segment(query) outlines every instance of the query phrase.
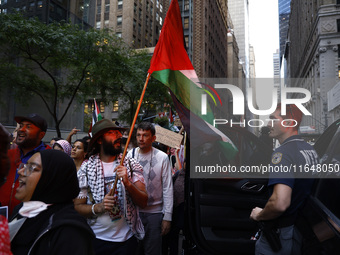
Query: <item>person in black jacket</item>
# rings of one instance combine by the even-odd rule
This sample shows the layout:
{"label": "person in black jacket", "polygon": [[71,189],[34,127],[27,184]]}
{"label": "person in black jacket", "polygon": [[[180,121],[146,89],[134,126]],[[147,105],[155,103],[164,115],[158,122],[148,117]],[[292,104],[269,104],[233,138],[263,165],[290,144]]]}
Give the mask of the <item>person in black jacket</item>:
{"label": "person in black jacket", "polygon": [[76,167],[71,157],[60,151],[54,150],[45,150],[35,154],[29,159],[28,163],[19,167],[19,185],[15,197],[23,203],[19,211],[14,215],[14,219],[10,223],[11,249],[14,255],[27,254],[67,254],[78,255],[94,254],[92,244],[94,237],[94,233],[88,225],[85,219],[74,210],[73,199],[77,197],[79,190]]}

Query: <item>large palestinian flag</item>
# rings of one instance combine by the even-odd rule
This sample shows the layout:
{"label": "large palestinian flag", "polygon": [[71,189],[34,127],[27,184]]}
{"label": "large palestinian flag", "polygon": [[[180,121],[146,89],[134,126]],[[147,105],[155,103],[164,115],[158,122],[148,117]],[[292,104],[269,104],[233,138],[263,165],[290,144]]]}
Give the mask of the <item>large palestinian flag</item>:
{"label": "large palestinian flag", "polygon": [[211,125],[213,117],[210,110],[207,115],[201,115],[201,96],[204,91],[198,81],[196,73],[184,47],[184,41],[181,14],[177,0],[172,0],[164,22],[159,40],[157,44],[153,55],[148,73],[161,82],[170,89],[176,109],[178,113],[186,131],[189,135],[191,146],[196,147],[208,142],[219,142],[224,148],[226,156],[231,159],[236,155],[237,150],[229,138],[217,129]]}

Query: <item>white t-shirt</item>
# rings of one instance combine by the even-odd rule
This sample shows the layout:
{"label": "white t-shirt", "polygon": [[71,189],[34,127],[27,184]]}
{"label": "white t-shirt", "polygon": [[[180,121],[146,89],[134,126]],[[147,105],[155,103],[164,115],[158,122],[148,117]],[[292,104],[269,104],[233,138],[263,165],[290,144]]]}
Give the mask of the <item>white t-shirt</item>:
{"label": "white t-shirt", "polygon": [[[133,234],[126,222],[124,217],[124,213],[118,205],[115,209],[115,213],[114,219],[113,221],[108,212],[106,212],[98,217],[95,223],[91,226],[97,238],[102,240],[114,242],[123,242],[129,239]],[[108,163],[102,162],[103,166],[104,175],[105,191],[106,195],[112,187],[114,183],[116,174],[113,171],[120,161],[115,161]]]}

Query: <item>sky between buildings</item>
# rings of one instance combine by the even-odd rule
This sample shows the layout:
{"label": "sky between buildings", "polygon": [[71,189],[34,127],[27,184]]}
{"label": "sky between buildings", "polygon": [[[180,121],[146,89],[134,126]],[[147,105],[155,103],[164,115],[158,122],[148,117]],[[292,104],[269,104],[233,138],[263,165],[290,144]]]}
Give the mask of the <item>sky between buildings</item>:
{"label": "sky between buildings", "polygon": [[256,78],[273,78],[273,55],[279,47],[279,31],[278,8],[278,0],[249,0],[249,28],[250,44],[254,46],[255,56]]}

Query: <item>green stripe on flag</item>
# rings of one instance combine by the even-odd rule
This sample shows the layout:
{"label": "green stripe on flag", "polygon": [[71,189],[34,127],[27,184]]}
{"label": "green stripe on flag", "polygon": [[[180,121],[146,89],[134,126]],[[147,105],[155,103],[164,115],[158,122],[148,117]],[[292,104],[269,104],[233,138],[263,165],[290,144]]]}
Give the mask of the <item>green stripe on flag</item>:
{"label": "green stripe on flag", "polygon": [[201,115],[201,98],[202,94],[206,94],[204,90],[200,88],[191,80],[187,77],[180,71],[174,71],[169,69],[165,69],[160,71],[154,71],[151,76],[153,77],[168,87],[173,93],[176,97],[185,107],[198,116],[199,116],[204,120],[211,124],[213,124],[214,115],[210,109],[209,104],[207,104],[207,115]]}

